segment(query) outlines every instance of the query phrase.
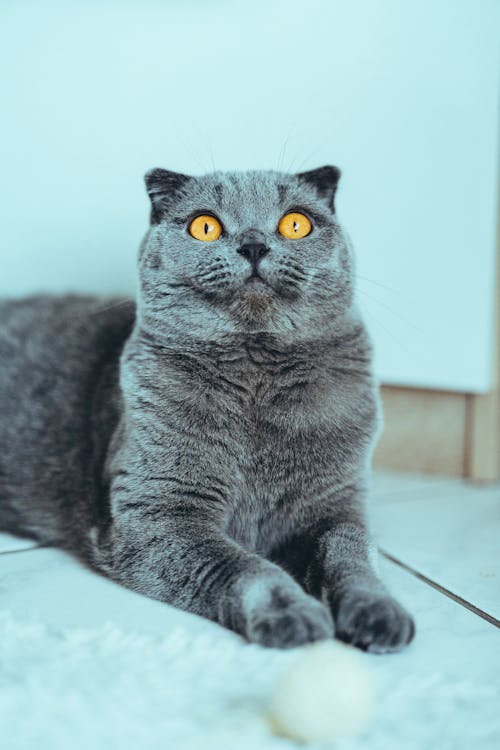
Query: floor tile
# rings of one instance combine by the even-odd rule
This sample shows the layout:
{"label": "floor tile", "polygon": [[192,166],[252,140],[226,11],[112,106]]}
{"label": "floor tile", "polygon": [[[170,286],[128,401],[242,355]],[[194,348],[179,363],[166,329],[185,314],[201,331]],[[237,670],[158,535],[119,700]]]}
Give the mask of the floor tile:
{"label": "floor tile", "polygon": [[479,486],[460,482],[424,487],[407,496],[404,492],[373,498],[370,511],[373,526],[378,543],[392,555],[438,583],[500,620],[500,485]]}
{"label": "floor tile", "polygon": [[[393,747],[391,739],[399,736],[399,748],[416,747],[420,750],[452,748],[459,750],[489,750],[500,746],[500,634],[499,630],[390,562],[382,559],[379,573],[397,599],[405,605],[415,618],[417,630],[413,643],[404,651],[392,657],[372,658],[379,681],[379,696],[386,692],[394,713],[393,723],[386,717],[388,747]],[[426,685],[429,692],[426,700],[421,691]],[[483,708],[487,711],[483,717],[479,716]],[[398,685],[397,692],[392,689],[392,685]]]}

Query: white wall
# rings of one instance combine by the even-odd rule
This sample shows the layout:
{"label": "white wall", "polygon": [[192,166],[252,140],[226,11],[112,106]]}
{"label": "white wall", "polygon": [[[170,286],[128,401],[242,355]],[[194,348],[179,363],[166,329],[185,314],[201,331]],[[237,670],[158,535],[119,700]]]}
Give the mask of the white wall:
{"label": "white wall", "polygon": [[497,54],[500,5],[496,0],[344,0],[259,0],[233,3],[228,0],[26,2],[3,1],[0,5],[0,66],[2,81],[0,128],[1,198],[0,294],[18,294],[38,290],[134,291],[136,249],[147,222],[148,208],[141,178],[145,170],[156,165],[193,173],[219,168],[283,168],[295,171],[333,162],[344,170],[337,206],[359,250],[360,295],[377,347],[377,371],[385,382],[478,391],[491,385],[492,308],[498,116],[497,109],[498,73]]}

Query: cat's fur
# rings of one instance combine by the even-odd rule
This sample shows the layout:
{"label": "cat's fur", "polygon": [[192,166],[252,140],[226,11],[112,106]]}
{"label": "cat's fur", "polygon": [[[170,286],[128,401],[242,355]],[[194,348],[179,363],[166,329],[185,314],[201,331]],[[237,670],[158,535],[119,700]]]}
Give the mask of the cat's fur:
{"label": "cat's fur", "polygon": [[[295,176],[276,172],[217,173],[195,178],[160,170],[148,172],[146,183],[152,204],[151,225],[140,248],[138,304],[80,296],[34,297],[0,303],[0,527],[70,550],[95,568],[135,590],[219,622],[263,645],[287,647],[335,635],[364,649],[381,652],[399,649],[412,639],[413,620],[389,594],[372,569],[372,548],[364,517],[371,452],[378,425],[378,398],[371,368],[371,344],[355,306],[352,248],[335,215],[334,199],[339,173],[335,167],[327,167]],[[280,218],[289,210],[305,210],[313,220],[313,232],[301,240],[287,240],[275,231]],[[192,215],[209,212],[223,222],[224,233],[218,241],[206,244],[191,237],[187,228]],[[245,282],[252,269],[241,248],[247,243],[263,243],[267,251],[257,268],[270,286]]]}

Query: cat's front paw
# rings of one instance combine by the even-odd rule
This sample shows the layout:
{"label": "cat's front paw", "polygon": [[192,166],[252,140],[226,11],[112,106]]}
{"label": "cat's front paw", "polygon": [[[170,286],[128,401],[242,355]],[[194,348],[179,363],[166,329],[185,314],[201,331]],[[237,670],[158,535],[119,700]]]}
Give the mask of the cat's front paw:
{"label": "cat's front paw", "polygon": [[266,647],[279,648],[292,648],[316,641],[332,638],[334,633],[333,620],[327,608],[315,599],[305,594],[297,598],[275,592],[270,598],[269,602],[254,612],[248,621],[246,633],[248,640]]}
{"label": "cat's front paw", "polygon": [[400,650],[412,640],[415,632],[415,627],[413,619],[397,601],[388,595],[372,594],[365,591],[352,590],[343,595],[335,608],[336,614],[335,619],[336,637],[363,650],[376,653],[396,652]]}

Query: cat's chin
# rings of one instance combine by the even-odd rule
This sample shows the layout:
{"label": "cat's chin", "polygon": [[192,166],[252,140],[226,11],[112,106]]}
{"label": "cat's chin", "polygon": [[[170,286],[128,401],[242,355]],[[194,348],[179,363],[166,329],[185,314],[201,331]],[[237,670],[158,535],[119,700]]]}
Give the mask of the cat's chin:
{"label": "cat's chin", "polygon": [[264,301],[269,299],[274,296],[275,291],[271,285],[266,280],[259,276],[251,276],[245,280],[239,290],[239,296],[246,301],[251,304],[251,300],[256,300],[259,305]]}
{"label": "cat's chin", "polygon": [[252,280],[243,282],[234,293],[231,306],[236,317],[243,325],[244,330],[258,330],[267,329],[270,320],[273,316],[275,309],[276,295],[272,287],[267,283],[263,281],[256,281]]}

